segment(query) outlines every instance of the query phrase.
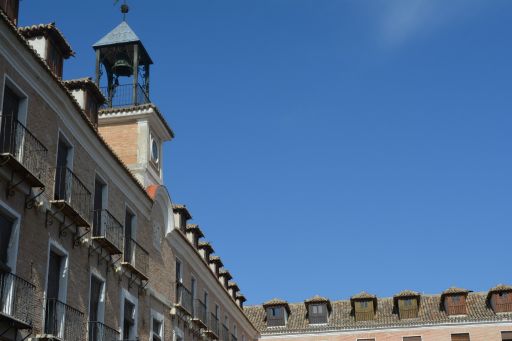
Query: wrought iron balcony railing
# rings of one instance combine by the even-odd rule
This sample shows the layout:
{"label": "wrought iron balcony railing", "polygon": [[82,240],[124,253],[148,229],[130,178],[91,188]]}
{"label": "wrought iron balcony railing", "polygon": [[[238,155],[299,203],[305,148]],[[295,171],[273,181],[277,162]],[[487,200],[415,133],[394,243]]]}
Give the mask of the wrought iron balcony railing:
{"label": "wrought iron balcony railing", "polygon": [[45,314],[45,334],[53,336],[53,337],[68,341],[82,341],[84,333],[84,314],[78,310],[69,306],[62,302],[56,299],[47,299]]}
{"label": "wrought iron balcony railing", "polygon": [[194,303],[194,318],[200,321],[201,321],[204,326],[207,326],[207,312],[205,303],[198,299],[196,299]]}
{"label": "wrought iron balcony railing", "polygon": [[124,260],[122,264],[130,268],[130,270],[137,274],[140,278],[144,279],[148,279],[149,259],[149,253],[139,244],[135,240],[131,239],[125,239],[124,250]]}
{"label": "wrought iron balcony railing", "polygon": [[231,334],[231,340],[233,341],[237,341],[237,337],[233,334]]}
{"label": "wrought iron balcony railing", "polygon": [[101,322],[95,321],[89,321],[89,330],[88,341],[108,341],[119,340],[120,333],[116,330],[108,326]]}
{"label": "wrought iron balcony railing", "polygon": [[210,316],[208,326],[208,330],[214,333],[217,337],[218,339],[219,335],[219,321],[217,317],[212,313],[210,313]]}
{"label": "wrought iron balcony railing", "polygon": [[122,224],[106,209],[96,210],[93,213],[93,224],[92,239],[96,241],[111,254],[118,254],[122,253],[124,236],[124,229]]}
{"label": "wrought iron balcony railing", "polygon": [[226,325],[222,324],[222,341],[230,341],[230,336],[228,327]]}
{"label": "wrought iron balcony railing", "polygon": [[29,329],[32,327],[35,308],[35,286],[23,279],[11,273],[0,273],[0,314],[10,319],[12,324],[21,329]]}
{"label": "wrought iron balcony railing", "polygon": [[47,162],[48,152],[47,148],[21,123],[15,117],[8,115],[0,115],[0,153],[2,157],[2,162],[7,163],[14,160],[13,166],[23,173],[22,175],[31,187],[44,187],[44,182],[47,178],[48,166]]}
{"label": "wrought iron balcony railing", "polygon": [[193,312],[193,301],[191,292],[181,283],[178,282],[176,286],[176,304],[178,305],[190,314],[194,313]]}
{"label": "wrought iron balcony railing", "polygon": [[55,167],[55,175],[54,204],[65,204],[62,208],[63,213],[71,218],[78,226],[90,226],[91,200],[91,194],[90,192],[79,178],[67,167]]}
{"label": "wrought iron balcony railing", "polygon": [[149,96],[141,85],[137,83],[136,89],[134,94],[134,88],[133,84],[126,84],[122,85],[114,86],[111,90],[109,94],[108,87],[102,87],[101,90],[107,101],[104,107],[118,107],[138,105],[145,104],[150,102]]}

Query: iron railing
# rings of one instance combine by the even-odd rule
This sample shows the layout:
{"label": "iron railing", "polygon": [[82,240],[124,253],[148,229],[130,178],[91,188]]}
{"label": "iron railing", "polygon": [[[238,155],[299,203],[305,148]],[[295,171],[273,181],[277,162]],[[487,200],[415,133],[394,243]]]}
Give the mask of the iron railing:
{"label": "iron railing", "polygon": [[237,341],[237,336],[236,336],[233,334],[231,334],[231,340],[233,341]]}
{"label": "iron railing", "polygon": [[29,326],[32,326],[35,308],[35,286],[23,279],[11,273],[0,273],[0,314],[8,316]]}
{"label": "iron railing", "polygon": [[184,309],[188,312],[191,313],[193,312],[193,304],[192,295],[190,291],[183,284],[178,282],[176,286],[176,304],[178,304]]}
{"label": "iron railing", "polygon": [[54,199],[64,201],[72,207],[84,220],[88,222],[90,221],[91,204],[91,194],[90,192],[79,178],[67,167],[55,167],[55,180]]}
{"label": "iron railing", "polygon": [[219,336],[219,321],[217,317],[212,313],[210,313],[210,316],[208,325],[208,329],[214,333],[218,338]]}
{"label": "iron railing", "polygon": [[48,150],[26,127],[12,116],[8,115],[0,115],[1,126],[0,127],[0,154],[11,154],[24,168],[41,181],[46,180],[48,169],[47,163],[48,155]]}
{"label": "iron railing", "polygon": [[139,105],[143,104],[150,103],[149,94],[147,94],[144,88],[138,83],[136,87],[136,93],[134,97],[134,89],[133,84],[126,84],[124,85],[119,85],[112,88],[109,95],[108,87],[102,87],[101,91],[107,100],[107,103],[102,107],[119,107],[126,106]]}
{"label": "iron railing", "polygon": [[45,315],[45,334],[51,335],[66,341],[82,341],[84,332],[84,314],[78,310],[69,306],[62,302],[56,299],[47,299]]}
{"label": "iron railing", "polygon": [[106,209],[100,210],[95,210],[93,216],[93,237],[100,237],[104,238],[110,242],[114,246],[119,250],[123,250],[124,229],[122,224]]}
{"label": "iron railing", "polygon": [[88,337],[88,341],[113,341],[119,339],[120,333],[116,330],[108,326],[101,322],[95,321],[89,321]]}
{"label": "iron railing", "polygon": [[124,251],[124,261],[128,263],[139,272],[144,275],[148,275],[149,263],[149,253],[142,246],[132,239],[127,239],[129,240],[125,240]]}
{"label": "iron railing", "polygon": [[222,341],[229,341],[229,338],[230,336],[228,327],[226,325],[222,324]]}
{"label": "iron railing", "polygon": [[195,303],[194,312],[194,316],[195,318],[200,320],[205,325],[207,325],[207,312],[205,303],[198,299],[196,299],[194,303]]}

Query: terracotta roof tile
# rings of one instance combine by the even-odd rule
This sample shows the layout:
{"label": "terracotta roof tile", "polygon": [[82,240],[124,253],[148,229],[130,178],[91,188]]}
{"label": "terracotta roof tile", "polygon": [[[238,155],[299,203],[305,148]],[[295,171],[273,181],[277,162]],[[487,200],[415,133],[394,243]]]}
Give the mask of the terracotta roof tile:
{"label": "terracotta roof tile", "polygon": [[204,235],[202,231],[199,226],[200,225],[194,224],[187,224],[186,226],[186,230],[187,232],[191,232],[195,233],[198,237],[199,238],[204,237]]}
{"label": "terracotta roof tile", "polygon": [[83,78],[63,81],[64,85],[70,90],[75,90],[79,89],[83,90],[87,90],[93,93],[97,100],[100,105],[105,103],[106,99],[96,84],[92,80],[89,76],[85,78]]}
{"label": "terracotta roof tile", "polygon": [[450,295],[463,294],[467,294],[471,291],[466,289],[454,287],[451,287],[443,291],[441,296]]}
{"label": "terracotta roof tile", "polygon": [[307,307],[302,303],[289,304],[290,313],[286,327],[278,328],[266,328],[266,315],[264,307],[270,305],[287,303],[282,300],[271,300],[263,305],[255,306],[245,306],[244,311],[255,326],[263,335],[278,334],[289,334],[319,331],[353,330],[377,328],[410,327],[446,323],[466,323],[487,321],[492,322],[497,322],[501,321],[512,322],[512,313],[501,314],[497,315],[487,303],[486,293],[469,293],[467,298],[468,314],[461,316],[448,316],[445,311],[441,309],[441,295],[423,295],[418,317],[414,319],[400,319],[394,305],[394,297],[379,299],[379,307],[376,311],[375,319],[370,321],[355,321],[350,300],[332,301],[332,311],[328,323],[324,325],[309,325],[307,317]]}
{"label": "terracotta roof tile", "polygon": [[192,217],[186,206],[187,205],[179,204],[173,204],[172,209],[173,207],[173,211],[178,212],[183,212],[186,216],[187,218],[185,219],[192,219]]}
{"label": "terracotta roof tile", "polygon": [[29,39],[35,37],[45,36],[46,37],[51,36],[56,43],[60,46],[62,52],[65,59],[75,55],[75,53],[72,49],[70,44],[65,38],[61,31],[56,27],[54,22],[54,23],[33,25],[24,27],[19,27],[18,31],[24,38]]}

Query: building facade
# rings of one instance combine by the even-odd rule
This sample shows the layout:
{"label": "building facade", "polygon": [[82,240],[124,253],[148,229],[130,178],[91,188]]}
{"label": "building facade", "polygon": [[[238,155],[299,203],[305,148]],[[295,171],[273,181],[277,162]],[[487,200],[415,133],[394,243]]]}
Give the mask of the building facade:
{"label": "building facade", "polygon": [[225,283],[227,270],[213,267],[221,262],[209,243],[204,242],[199,227],[188,223],[192,217],[184,206],[174,205],[163,180],[161,145],[173,138],[173,132],[156,105],[150,101],[149,70],[153,63],[142,42],[124,20],[93,46],[96,56],[95,77],[64,81],[62,77],[66,59],[74,54],[72,47],[54,24],[38,24],[27,27],[17,27],[19,2],[15,0],[1,0],[0,6],[0,184],[0,340],[204,340],[255,341],[259,334],[242,310],[244,299],[235,283]]}
{"label": "building facade", "polygon": [[346,301],[333,301],[317,296],[302,303],[290,304],[281,300],[272,300],[260,306],[244,307],[245,297],[199,226],[191,223],[192,215],[185,205],[174,203],[163,180],[162,145],[174,138],[174,133],[157,106],[150,99],[150,70],[154,62],[142,42],[125,20],[93,45],[96,61],[93,78],[62,80],[66,59],[74,55],[73,48],[54,24],[39,24],[18,28],[19,0],[0,0],[0,340],[20,340],[109,341],[113,340],[232,341],[255,341],[261,339],[275,339],[303,341],[421,341],[512,340],[512,287],[501,285],[481,294],[453,287],[440,295],[423,295],[409,290],[383,300],[363,292]]}

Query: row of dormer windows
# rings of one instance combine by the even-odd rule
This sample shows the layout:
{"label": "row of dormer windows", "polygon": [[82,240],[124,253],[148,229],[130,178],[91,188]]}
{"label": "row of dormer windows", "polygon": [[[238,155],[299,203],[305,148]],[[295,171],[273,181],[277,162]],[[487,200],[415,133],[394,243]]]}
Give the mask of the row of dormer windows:
{"label": "row of dormer windows", "polygon": [[[454,288],[450,288],[441,294],[441,307],[448,316],[454,316],[467,315],[468,312],[467,301],[468,290]],[[404,291],[393,298],[394,302],[393,306],[400,319],[411,319],[418,318],[421,302],[421,298],[420,294],[408,291]],[[376,297],[365,293],[362,293],[351,298],[352,311],[355,321],[370,321],[374,319],[378,309],[378,301]],[[317,296],[309,300],[306,300],[305,303],[309,324],[321,324],[328,323],[329,318],[332,308],[328,299]],[[291,313],[288,303],[279,299],[275,299],[263,304],[266,314],[267,327],[281,326],[285,326]],[[501,285],[490,290],[488,294],[488,303],[495,313],[507,313],[512,312],[512,287]]]}

